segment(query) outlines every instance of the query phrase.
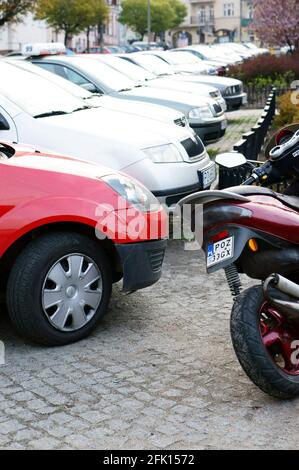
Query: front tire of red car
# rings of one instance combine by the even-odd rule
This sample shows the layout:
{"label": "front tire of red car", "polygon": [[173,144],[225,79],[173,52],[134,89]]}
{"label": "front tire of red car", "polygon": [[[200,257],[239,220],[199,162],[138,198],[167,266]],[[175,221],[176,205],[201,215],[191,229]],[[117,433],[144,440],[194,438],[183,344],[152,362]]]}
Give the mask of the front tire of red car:
{"label": "front tire of red car", "polygon": [[7,302],[9,315],[12,322],[21,335],[30,340],[46,346],[62,346],[78,341],[88,336],[94,329],[105,313],[110,299],[112,286],[112,274],[108,258],[97,242],[83,235],[70,232],[57,232],[46,234],[30,242],[17,258],[9,276],[7,290]]}

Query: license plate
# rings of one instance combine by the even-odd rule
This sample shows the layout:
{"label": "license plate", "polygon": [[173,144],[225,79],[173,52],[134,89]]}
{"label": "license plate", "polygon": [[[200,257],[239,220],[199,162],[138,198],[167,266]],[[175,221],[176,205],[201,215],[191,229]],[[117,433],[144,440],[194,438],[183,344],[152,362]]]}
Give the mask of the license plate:
{"label": "license plate", "polygon": [[216,167],[214,164],[207,169],[200,172],[200,176],[202,183],[203,189],[205,189],[211,185],[214,181],[216,178]]}
{"label": "license plate", "polygon": [[207,255],[207,266],[208,268],[215,265],[223,262],[234,257],[234,237],[230,237],[213,244],[208,244]]}
{"label": "license plate", "polygon": [[225,120],[221,122],[221,130],[225,130],[227,127],[227,120]]}

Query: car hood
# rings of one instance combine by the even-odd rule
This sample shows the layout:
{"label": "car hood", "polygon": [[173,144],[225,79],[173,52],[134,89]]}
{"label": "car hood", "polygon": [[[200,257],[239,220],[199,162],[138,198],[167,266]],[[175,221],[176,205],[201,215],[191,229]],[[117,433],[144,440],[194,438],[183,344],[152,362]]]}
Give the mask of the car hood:
{"label": "car hood", "polygon": [[173,124],[162,123],[153,119],[149,119],[144,117],[129,115],[123,112],[99,108],[93,108],[69,114],[39,119],[39,121],[47,122],[67,129],[71,129],[82,134],[84,133],[113,139],[121,144],[133,144],[138,148],[146,148],[153,145],[161,145],[185,138],[191,132],[189,128],[185,129]]}
{"label": "car hood", "polygon": [[34,119],[23,113],[16,117],[15,121],[19,131],[19,140],[35,145],[42,149],[49,149],[54,152],[65,153],[81,159],[99,163],[117,170],[121,170],[147,157],[141,149],[173,143],[178,148],[181,148],[180,142],[193,136],[193,131],[188,127],[183,128],[172,124],[167,124],[157,121],[99,108],[94,108],[88,110],[76,112],[72,114],[55,116],[44,118]]}
{"label": "car hood", "polygon": [[205,98],[199,96],[195,98],[191,96],[187,93],[182,93],[174,91],[161,89],[161,90],[148,87],[139,87],[122,93],[128,97],[132,97],[150,99],[157,103],[158,101],[167,105],[168,102],[170,106],[177,104],[183,107],[188,111],[194,108],[206,105],[207,102]]}
{"label": "car hood", "polygon": [[240,80],[232,78],[219,76],[203,75],[198,75],[196,76],[184,76],[179,80],[184,80],[184,82],[186,78],[188,82],[197,83],[201,83],[220,89],[218,88],[224,89],[231,86],[234,86],[242,84]]}
{"label": "car hood", "polygon": [[112,172],[111,168],[98,164],[92,162],[88,162],[70,157],[69,155],[57,154],[50,152],[41,153],[33,148],[22,144],[16,146],[8,142],[9,146],[13,147],[16,153],[13,157],[5,161],[5,164],[16,167],[37,170],[51,171],[57,173],[69,174],[84,177],[84,176],[89,178],[98,179],[110,174]]}
{"label": "car hood", "polygon": [[[200,84],[200,87],[195,83],[188,80],[184,81],[185,76],[181,75],[178,75],[179,79],[175,78],[178,76],[174,75],[173,78],[167,78],[161,77],[147,82],[148,85],[154,87],[177,91],[184,93],[191,93],[196,95],[210,97],[210,93],[212,93],[216,91],[215,87],[211,86],[207,84]],[[188,84],[186,87],[186,82]]]}
{"label": "car hood", "polygon": [[141,116],[163,122],[168,123],[172,123],[176,120],[181,119],[185,116],[183,114],[176,110],[155,104],[147,103],[142,103],[132,100],[128,102],[127,100],[125,101],[106,95],[99,97],[95,97],[89,100],[90,103],[95,105],[100,106],[106,109],[127,113],[137,116]]}

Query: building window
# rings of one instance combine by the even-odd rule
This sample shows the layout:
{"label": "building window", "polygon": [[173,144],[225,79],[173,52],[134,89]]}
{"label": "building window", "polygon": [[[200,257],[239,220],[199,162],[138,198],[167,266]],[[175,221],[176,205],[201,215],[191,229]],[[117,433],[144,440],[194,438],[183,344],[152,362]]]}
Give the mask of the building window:
{"label": "building window", "polygon": [[214,9],[215,8],[211,7],[209,9],[209,17],[210,21],[214,21]]}
{"label": "building window", "polygon": [[205,7],[201,7],[199,11],[199,18],[200,24],[204,24],[206,20],[206,14]]}
{"label": "building window", "polygon": [[248,17],[249,19],[253,19],[253,16],[254,8],[252,4],[248,5]]}
{"label": "building window", "polygon": [[234,16],[235,12],[234,14],[234,3],[225,3],[224,6],[224,17],[230,17]]}

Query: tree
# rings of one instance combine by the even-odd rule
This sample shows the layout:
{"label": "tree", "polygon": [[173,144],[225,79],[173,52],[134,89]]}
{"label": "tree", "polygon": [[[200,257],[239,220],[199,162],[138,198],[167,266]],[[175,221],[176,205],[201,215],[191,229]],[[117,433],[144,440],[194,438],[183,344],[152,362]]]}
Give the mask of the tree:
{"label": "tree", "polygon": [[[156,37],[156,35],[179,25],[186,16],[187,12],[186,6],[179,0],[151,0],[151,16],[152,23],[151,27]],[[123,0],[122,5],[122,11],[119,18],[119,22],[128,26],[142,37],[142,40],[147,30],[147,0]]]}
{"label": "tree", "polygon": [[292,46],[298,47],[299,37],[299,0],[260,0],[255,2],[253,26],[256,33],[259,39],[272,46],[281,46],[288,44],[291,50]]}
{"label": "tree", "polygon": [[152,10],[151,16],[152,22],[152,30],[155,34],[155,41],[158,34],[161,34],[167,30],[171,28],[175,21],[176,15],[175,11],[171,5],[172,0],[151,0]]}
{"label": "tree", "polygon": [[147,31],[147,0],[123,0],[122,5],[122,10],[120,14],[118,19],[120,23],[128,26],[134,31],[140,35],[142,39]]}
{"label": "tree", "polygon": [[10,23],[19,21],[22,15],[26,14],[33,6],[35,0],[0,0],[0,27],[6,23]]}
{"label": "tree", "polygon": [[65,40],[65,45],[67,45],[70,36],[77,34],[83,31],[89,31],[90,26],[94,26],[105,19],[108,15],[109,9],[106,4],[105,0],[38,0],[36,7],[36,19],[46,20],[48,24],[56,30],[64,32]]}
{"label": "tree", "polygon": [[175,16],[174,21],[172,27],[173,28],[180,26],[182,22],[183,22],[187,15],[187,9],[186,5],[181,2],[181,0],[170,0],[171,5],[175,12]]}

